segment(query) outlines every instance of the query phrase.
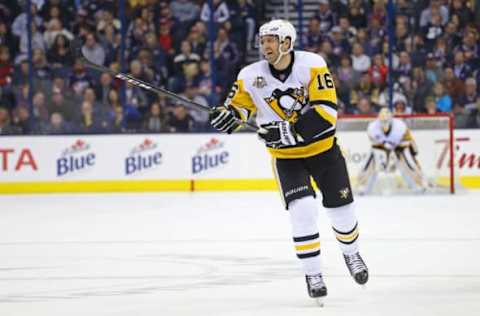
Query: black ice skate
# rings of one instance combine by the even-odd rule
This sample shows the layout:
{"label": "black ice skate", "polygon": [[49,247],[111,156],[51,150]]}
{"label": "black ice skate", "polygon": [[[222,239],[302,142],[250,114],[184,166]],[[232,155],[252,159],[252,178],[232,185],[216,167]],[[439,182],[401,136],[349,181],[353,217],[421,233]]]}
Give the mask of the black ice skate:
{"label": "black ice skate", "polygon": [[358,252],[350,255],[344,255],[344,258],[351,275],[358,284],[363,285],[367,283],[369,275],[368,273],[368,269],[365,264],[359,253]]}
{"label": "black ice skate", "polygon": [[324,306],[323,298],[327,295],[327,289],[322,276],[321,274],[318,274],[314,275],[310,275],[312,276],[307,275],[306,278],[307,288],[309,296],[316,299],[319,306],[322,307]]}
{"label": "black ice skate", "polygon": [[322,276],[321,274],[317,274],[311,276],[307,275],[306,277],[307,289],[310,297],[314,298],[326,296],[327,294],[327,289]]}

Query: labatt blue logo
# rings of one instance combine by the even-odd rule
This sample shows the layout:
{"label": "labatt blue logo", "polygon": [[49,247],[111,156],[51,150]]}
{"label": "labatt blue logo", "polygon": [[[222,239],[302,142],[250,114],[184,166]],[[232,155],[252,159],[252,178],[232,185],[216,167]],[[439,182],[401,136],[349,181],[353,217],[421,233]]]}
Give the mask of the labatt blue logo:
{"label": "labatt blue logo", "polygon": [[90,145],[80,139],[78,139],[74,144],[67,148],[63,151],[60,158],[56,160],[57,168],[57,176],[64,176],[68,174],[94,166],[96,157],[94,152],[88,152],[90,148]]}
{"label": "labatt blue logo", "polygon": [[228,163],[229,155],[228,151],[222,149],[224,146],[223,142],[220,142],[217,138],[212,138],[211,140],[197,150],[197,154],[192,157],[192,169],[193,175],[209,169],[224,165]]}
{"label": "labatt blue logo", "polygon": [[131,175],[138,172],[149,169],[156,166],[160,165],[162,162],[162,153],[154,150],[157,148],[157,144],[149,139],[145,139],[141,144],[133,148],[129,156],[125,160],[125,169],[126,175]]}

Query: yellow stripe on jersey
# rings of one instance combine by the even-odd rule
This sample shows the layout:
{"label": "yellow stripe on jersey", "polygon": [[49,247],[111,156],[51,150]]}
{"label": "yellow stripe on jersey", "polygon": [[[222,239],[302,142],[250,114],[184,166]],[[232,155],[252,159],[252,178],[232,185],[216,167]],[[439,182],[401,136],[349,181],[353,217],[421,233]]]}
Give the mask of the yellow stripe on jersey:
{"label": "yellow stripe on jersey", "polygon": [[334,135],[329,137],[304,146],[293,147],[287,148],[282,148],[276,149],[267,147],[268,150],[273,157],[278,158],[289,159],[300,158],[304,158],[313,156],[328,150],[333,146],[334,140]]}
{"label": "yellow stripe on jersey", "polygon": [[302,251],[315,249],[320,248],[320,242],[317,241],[317,242],[307,244],[299,245],[295,245],[296,252],[297,251]]}
{"label": "yellow stripe on jersey", "polygon": [[[225,106],[231,106],[237,109],[237,111],[241,116],[242,120],[246,121],[252,114],[256,112],[256,107],[250,95],[245,89],[243,80],[237,80],[232,86],[232,87],[225,102]],[[248,114],[246,117],[242,109],[246,110]]]}
{"label": "yellow stripe on jersey", "polygon": [[309,100],[311,102],[320,100],[330,102],[336,104],[337,100],[336,91],[332,75],[330,73],[327,67],[321,67],[319,68],[314,68],[310,69],[310,80],[308,88]]}

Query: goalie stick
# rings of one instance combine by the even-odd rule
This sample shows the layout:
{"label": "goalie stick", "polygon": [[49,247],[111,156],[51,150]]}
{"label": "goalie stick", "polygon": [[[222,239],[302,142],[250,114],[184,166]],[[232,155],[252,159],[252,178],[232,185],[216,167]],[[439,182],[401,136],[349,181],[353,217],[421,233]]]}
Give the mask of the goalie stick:
{"label": "goalie stick", "polygon": [[[106,67],[101,65],[96,64],[83,57],[80,58],[86,67],[97,70],[97,71],[109,73],[111,75],[115,78],[125,81],[133,85],[137,86],[146,90],[160,94],[180,102],[188,106],[193,107],[206,112],[212,112],[212,108],[189,100],[175,93],[163,88],[157,87],[153,85],[142,80],[136,78],[128,74],[117,72]],[[244,127],[248,129],[256,132],[259,128],[254,124],[237,119],[237,122]]]}

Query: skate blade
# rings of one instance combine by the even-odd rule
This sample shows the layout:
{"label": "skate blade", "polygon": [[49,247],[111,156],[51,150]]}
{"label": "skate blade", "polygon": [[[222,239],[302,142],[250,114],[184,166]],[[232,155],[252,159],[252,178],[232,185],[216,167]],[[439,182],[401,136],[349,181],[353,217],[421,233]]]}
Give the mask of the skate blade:
{"label": "skate blade", "polygon": [[325,300],[324,302],[324,297],[319,297],[315,299],[318,306],[323,308],[324,306]]}

